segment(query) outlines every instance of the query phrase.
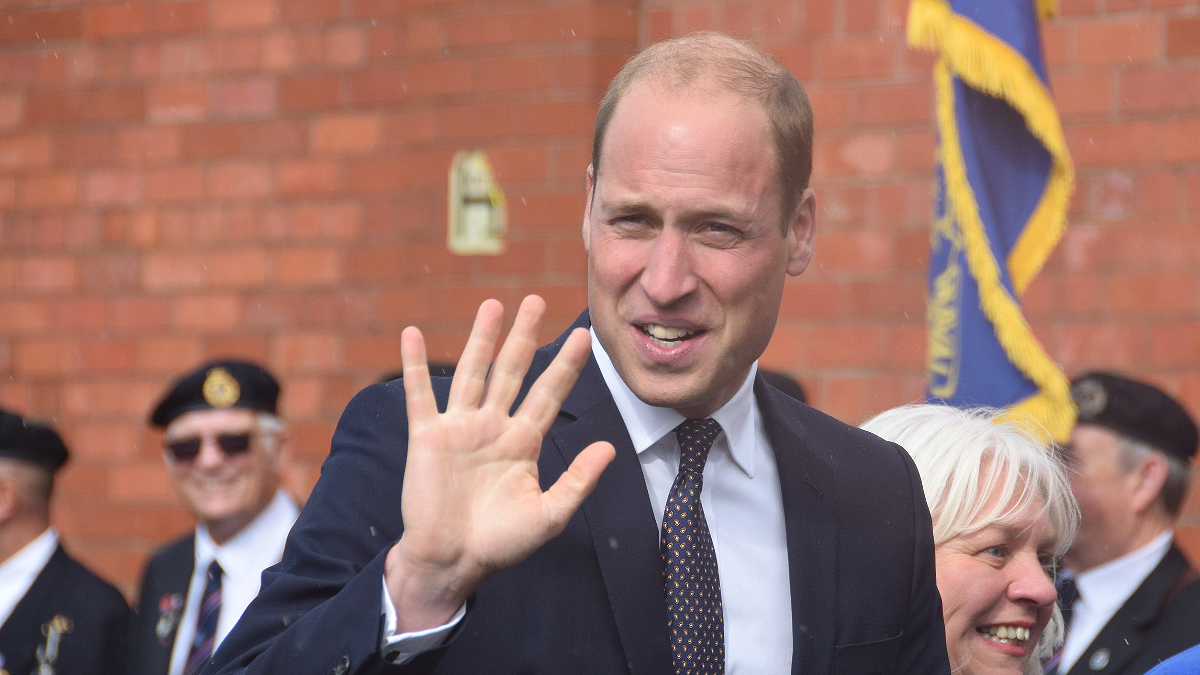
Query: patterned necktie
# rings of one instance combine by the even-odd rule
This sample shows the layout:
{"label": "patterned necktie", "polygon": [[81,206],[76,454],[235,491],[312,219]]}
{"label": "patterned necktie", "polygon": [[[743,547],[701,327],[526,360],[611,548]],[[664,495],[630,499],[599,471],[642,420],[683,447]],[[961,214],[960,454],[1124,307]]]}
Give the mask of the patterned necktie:
{"label": "patterned necktie", "polygon": [[661,538],[661,553],[664,564],[664,578],[674,674],[679,675],[723,675],[725,666],[722,599],[714,547],[700,501],[703,482],[703,469],[713,442],[721,429],[717,421],[707,419],[687,420],[675,429],[681,452],[679,471],[674,481],[665,507]]}
{"label": "patterned necktie", "polygon": [[1058,672],[1065,643],[1066,632],[1069,628],[1073,610],[1073,605],[1079,597],[1077,585],[1073,576],[1062,576],[1055,581],[1058,593],[1058,601],[1060,605],[1063,623],[1064,635],[1064,644],[1057,647],[1043,666],[1044,673],[1051,674]]}
{"label": "patterned necktie", "polygon": [[221,590],[223,570],[215,559],[209,567],[207,573],[207,580],[197,618],[196,629],[189,654],[183,670],[183,675],[192,675],[198,672],[211,657],[213,653],[221,602]]}

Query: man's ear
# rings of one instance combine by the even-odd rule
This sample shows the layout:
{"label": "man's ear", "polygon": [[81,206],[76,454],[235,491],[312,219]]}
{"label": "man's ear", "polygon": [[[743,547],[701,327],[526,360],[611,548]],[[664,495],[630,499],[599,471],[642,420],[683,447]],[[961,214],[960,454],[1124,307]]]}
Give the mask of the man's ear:
{"label": "man's ear", "polygon": [[806,188],[803,193],[790,223],[786,235],[788,242],[788,256],[787,273],[792,276],[798,276],[804,271],[811,261],[813,255],[815,240],[816,218],[816,203],[815,192],[810,188]]}
{"label": "man's ear", "polygon": [[1134,483],[1129,507],[1136,513],[1142,513],[1158,501],[1169,472],[1168,460],[1156,452],[1152,452],[1138,463],[1131,472]]}
{"label": "man's ear", "polygon": [[582,228],[582,236],[586,252],[590,252],[590,224],[595,181],[594,178],[594,167],[589,164],[586,174],[586,180],[587,190],[584,214]]}

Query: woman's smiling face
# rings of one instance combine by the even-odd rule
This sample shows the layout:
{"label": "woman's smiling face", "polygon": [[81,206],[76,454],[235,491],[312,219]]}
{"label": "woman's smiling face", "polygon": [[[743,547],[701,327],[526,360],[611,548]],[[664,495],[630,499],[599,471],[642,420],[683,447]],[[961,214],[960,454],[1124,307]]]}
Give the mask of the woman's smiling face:
{"label": "woman's smiling face", "polygon": [[963,675],[1020,675],[1051,617],[1056,594],[1050,571],[1058,535],[1051,524],[1042,502],[1038,501],[1027,507],[1008,522],[991,524],[979,530],[954,537],[938,546],[936,552],[937,585],[942,599],[948,649],[952,670]]}

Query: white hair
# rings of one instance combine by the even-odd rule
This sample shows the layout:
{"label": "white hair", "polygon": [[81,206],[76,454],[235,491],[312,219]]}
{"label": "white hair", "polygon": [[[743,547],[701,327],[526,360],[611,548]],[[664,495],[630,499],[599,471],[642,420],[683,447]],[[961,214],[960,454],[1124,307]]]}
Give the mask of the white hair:
{"label": "white hair", "polygon": [[[920,404],[891,409],[863,423],[860,427],[904,447],[912,457],[920,475],[933,521],[935,547],[958,536],[973,533],[993,524],[1007,524],[1030,507],[1042,507],[1056,533],[1055,559],[1068,550],[1077,529],[1079,513],[1062,461],[1047,443],[1035,436],[1029,428],[1005,418],[1005,411],[990,408],[960,409],[944,405]],[[1051,619],[1023,669],[1029,675],[1042,673],[1041,664],[1064,639],[1061,612],[1056,602]],[[1010,495],[1010,499],[988,499],[992,495]]]}
{"label": "white hair", "polygon": [[264,447],[269,453],[273,455],[277,452],[279,443],[279,436],[283,429],[283,423],[276,415],[266,412],[259,412],[257,416],[257,430]]}

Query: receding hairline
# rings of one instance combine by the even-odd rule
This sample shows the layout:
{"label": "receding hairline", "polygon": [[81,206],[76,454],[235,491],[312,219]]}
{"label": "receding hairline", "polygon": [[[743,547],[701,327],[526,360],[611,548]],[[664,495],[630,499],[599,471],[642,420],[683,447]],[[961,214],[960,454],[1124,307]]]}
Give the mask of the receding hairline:
{"label": "receding hairline", "polygon": [[613,79],[601,100],[594,127],[592,155],[592,179],[598,180],[605,134],[619,104],[634,87],[649,84],[668,94],[695,91],[717,94],[728,94],[759,106],[765,117],[781,193],[783,217],[788,219],[798,204],[811,176],[812,162],[813,113],[806,92],[796,77],[775,58],[750,41],[716,32],[705,31],[652,44],[631,58]]}

